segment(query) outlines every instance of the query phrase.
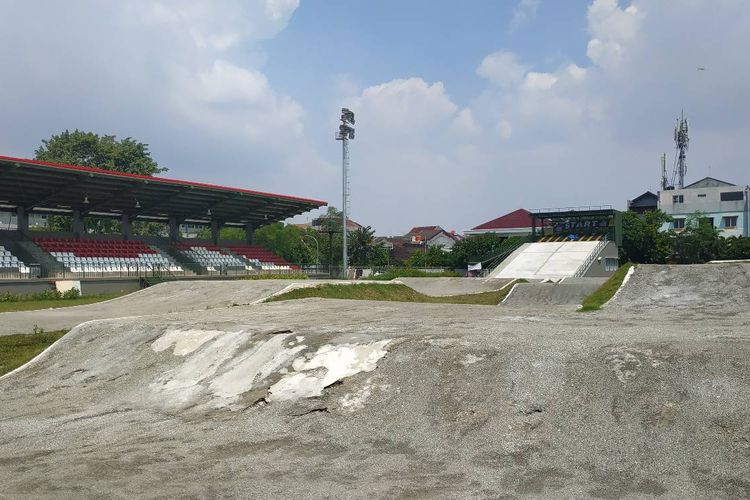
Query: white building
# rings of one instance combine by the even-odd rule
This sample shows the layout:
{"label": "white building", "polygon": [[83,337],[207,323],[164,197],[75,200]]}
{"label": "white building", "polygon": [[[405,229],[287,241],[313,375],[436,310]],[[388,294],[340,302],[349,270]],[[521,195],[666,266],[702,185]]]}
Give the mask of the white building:
{"label": "white building", "polygon": [[684,229],[687,218],[698,212],[726,237],[737,236],[750,236],[750,186],[742,187],[710,177],[706,177],[681,189],[659,191],[659,208],[667,214],[673,217],[674,221],[666,225],[661,229],[673,229],[677,231]]}

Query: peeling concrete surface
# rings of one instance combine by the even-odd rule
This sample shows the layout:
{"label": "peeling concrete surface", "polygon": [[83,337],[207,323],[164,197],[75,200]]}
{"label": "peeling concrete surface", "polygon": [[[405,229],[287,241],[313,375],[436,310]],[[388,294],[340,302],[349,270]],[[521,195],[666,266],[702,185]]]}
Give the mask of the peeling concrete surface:
{"label": "peeling concrete surface", "polygon": [[[640,267],[612,305],[589,315],[555,307],[501,307],[321,300],[314,299],[95,321],[82,325],[58,342],[46,355],[0,382],[0,496],[131,498],[135,497],[394,498],[748,498],[750,485],[750,312],[723,295],[743,296],[747,285],[726,275],[708,280],[706,268]],[[651,277],[664,271],[664,286],[696,282],[688,292],[702,294],[711,305],[675,311]],[[268,389],[296,373],[319,376],[323,390],[274,402]]]}

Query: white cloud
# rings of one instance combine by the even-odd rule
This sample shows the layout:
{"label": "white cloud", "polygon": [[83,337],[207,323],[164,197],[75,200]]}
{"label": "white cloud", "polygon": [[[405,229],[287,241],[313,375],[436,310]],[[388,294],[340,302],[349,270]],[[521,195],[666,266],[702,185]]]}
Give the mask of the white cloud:
{"label": "white cloud", "polygon": [[589,42],[587,48],[587,56],[596,64],[603,67],[613,67],[618,65],[622,59],[625,45],[634,39],[637,33],[642,16],[636,6],[632,4],[622,10],[618,5],[617,0],[594,0],[588,9],[588,29],[593,37]]}
{"label": "white cloud", "polygon": [[508,31],[512,33],[524,25],[534,20],[536,16],[538,8],[540,4],[540,0],[520,0],[514,10],[513,16],[509,25]]}
{"label": "white cloud", "polygon": [[522,86],[523,90],[529,90],[533,91],[540,90],[549,90],[558,81],[558,77],[550,73],[528,72],[525,77]]}
{"label": "white cloud", "polygon": [[513,52],[501,50],[490,54],[484,58],[477,70],[478,75],[502,87],[510,87],[522,81],[527,68],[519,62],[517,57]]}

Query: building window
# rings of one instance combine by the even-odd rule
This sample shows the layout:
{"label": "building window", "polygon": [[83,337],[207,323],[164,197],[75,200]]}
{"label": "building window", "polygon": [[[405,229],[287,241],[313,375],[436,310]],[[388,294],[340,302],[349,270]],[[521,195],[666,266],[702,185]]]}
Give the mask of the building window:
{"label": "building window", "polygon": [[739,201],[743,200],[743,191],[736,191],[732,192],[724,192],[720,193],[720,201]]}
{"label": "building window", "polygon": [[736,216],[727,216],[723,217],[723,224],[724,228],[731,229],[733,229],[737,227],[737,221],[738,217]]}
{"label": "building window", "polygon": [[706,194],[698,194],[697,196],[700,198],[705,198],[706,196]]}
{"label": "building window", "polygon": [[673,204],[680,203],[684,203],[684,195],[673,195],[672,200],[673,198]]}
{"label": "building window", "polygon": [[680,229],[680,230],[685,228],[685,219],[683,218],[674,218],[673,223],[673,227],[675,230]]}
{"label": "building window", "polygon": [[605,258],[605,271],[616,271],[618,268],[618,259],[616,258]]}

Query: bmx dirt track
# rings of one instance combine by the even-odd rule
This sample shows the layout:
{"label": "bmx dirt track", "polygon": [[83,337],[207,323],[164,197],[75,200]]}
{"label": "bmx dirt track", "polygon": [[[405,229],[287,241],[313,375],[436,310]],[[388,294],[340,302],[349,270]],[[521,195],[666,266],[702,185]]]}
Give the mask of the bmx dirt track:
{"label": "bmx dirt track", "polygon": [[[617,298],[599,312],[587,314],[553,306],[474,306],[322,300],[314,299],[95,321],[81,325],[26,368],[0,379],[0,496],[71,497],[148,497],[463,498],[536,497],[559,498],[741,498],[750,496],[750,326],[748,265],[639,267]],[[703,297],[687,304],[678,289]]]}

